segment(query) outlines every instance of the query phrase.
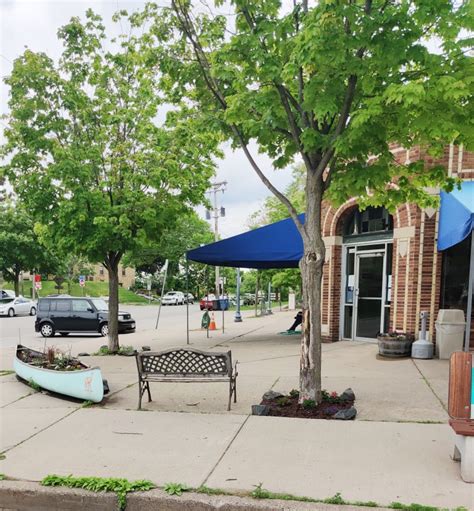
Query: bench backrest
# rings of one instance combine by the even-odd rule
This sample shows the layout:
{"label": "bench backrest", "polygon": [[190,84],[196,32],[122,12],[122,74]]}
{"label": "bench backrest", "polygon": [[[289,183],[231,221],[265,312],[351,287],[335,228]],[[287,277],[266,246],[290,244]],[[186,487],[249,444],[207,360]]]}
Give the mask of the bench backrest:
{"label": "bench backrest", "polygon": [[231,351],[225,352],[206,352],[193,348],[178,348],[157,352],[145,351],[136,354],[138,372],[143,373],[161,375],[185,376],[190,375],[209,375],[232,376],[232,366]]}
{"label": "bench backrest", "polygon": [[471,353],[467,352],[455,352],[451,355],[450,362],[449,393],[448,406],[448,413],[451,418],[458,419],[474,419],[474,408],[473,404],[474,398],[473,357]]}

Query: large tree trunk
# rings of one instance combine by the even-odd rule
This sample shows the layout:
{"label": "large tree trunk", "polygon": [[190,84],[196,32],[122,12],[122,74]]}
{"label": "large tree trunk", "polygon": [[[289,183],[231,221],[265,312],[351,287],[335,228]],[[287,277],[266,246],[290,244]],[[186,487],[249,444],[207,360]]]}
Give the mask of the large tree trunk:
{"label": "large tree trunk", "polygon": [[306,186],[306,202],[307,206],[305,222],[307,237],[304,241],[304,253],[300,263],[300,268],[302,277],[303,297],[303,311],[302,340],[300,366],[300,393],[299,402],[302,403],[306,400],[312,400],[319,404],[321,400],[321,290],[323,267],[325,256],[325,248],[321,231],[321,208],[324,184],[321,177],[317,177],[314,173],[308,172]]}
{"label": "large tree trunk", "polygon": [[115,253],[109,253],[106,260],[106,266],[108,271],[109,281],[109,302],[108,306],[109,308],[108,317],[109,315],[108,326],[109,330],[108,335],[108,347],[110,352],[115,353],[119,350],[118,325],[119,298],[118,291],[119,285],[118,266],[120,259],[120,255]]}
{"label": "large tree trunk", "polygon": [[14,276],[14,288],[15,296],[18,297],[20,293],[19,290],[20,287],[19,282],[19,274],[15,273]]}

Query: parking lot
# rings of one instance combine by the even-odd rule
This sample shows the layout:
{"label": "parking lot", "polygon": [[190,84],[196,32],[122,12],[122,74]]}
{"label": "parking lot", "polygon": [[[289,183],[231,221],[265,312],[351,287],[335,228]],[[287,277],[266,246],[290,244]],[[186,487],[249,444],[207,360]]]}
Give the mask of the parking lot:
{"label": "parking lot", "polygon": [[[12,318],[6,317],[0,317],[0,349],[15,347],[18,342],[33,348],[43,346],[44,340],[40,334],[35,332],[34,327],[35,317],[27,316],[17,316]],[[120,342],[124,345],[139,345],[147,340],[150,332],[156,332],[155,328],[158,311],[158,305],[121,305],[119,310],[129,312],[136,321],[136,333],[120,334]],[[160,317],[158,333],[169,331],[182,330],[183,340],[186,335],[186,305],[162,307]],[[92,338],[91,346],[97,345],[97,349],[103,344],[107,343],[106,339],[97,334],[70,334],[67,338],[58,336],[48,340],[48,344],[54,344],[59,347],[71,345],[88,337]],[[190,329],[200,328],[202,313],[199,309],[199,304],[189,305]],[[226,321],[233,321],[233,312],[226,312]]]}

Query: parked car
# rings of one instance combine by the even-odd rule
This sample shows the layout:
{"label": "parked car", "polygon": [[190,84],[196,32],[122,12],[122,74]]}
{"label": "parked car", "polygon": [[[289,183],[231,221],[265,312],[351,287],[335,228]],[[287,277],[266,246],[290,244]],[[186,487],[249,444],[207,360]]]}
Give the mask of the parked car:
{"label": "parked car", "polygon": [[194,296],[190,293],[185,293],[184,295],[185,299],[185,303],[193,304],[194,302]]}
{"label": "parked car", "polygon": [[0,300],[0,315],[5,315],[11,317],[18,315],[28,315],[34,316],[37,310],[37,306],[36,302],[26,298],[22,296],[16,297],[10,297],[2,298]]}
{"label": "parked car", "polygon": [[213,310],[213,303],[216,298],[214,294],[209,294],[201,298],[200,303],[200,310],[204,310],[205,309],[209,310]]}
{"label": "parked car", "polygon": [[[72,332],[99,333],[103,336],[108,336],[108,306],[104,299],[96,298],[68,297],[60,296],[56,297],[52,296],[38,299],[38,309],[35,324],[35,331],[40,333],[45,337],[52,337],[57,331],[62,335],[67,335]],[[126,312],[119,311],[118,324],[119,333],[136,330],[136,324],[130,314]]]}
{"label": "parked car", "polygon": [[162,301],[162,305],[183,305],[185,302],[185,297],[184,293],[177,291],[170,291],[163,296]]}

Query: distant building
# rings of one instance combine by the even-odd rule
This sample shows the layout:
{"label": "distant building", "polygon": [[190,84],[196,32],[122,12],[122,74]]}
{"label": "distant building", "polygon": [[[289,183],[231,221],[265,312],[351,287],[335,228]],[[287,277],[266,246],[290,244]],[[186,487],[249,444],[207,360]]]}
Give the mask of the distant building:
{"label": "distant building", "polygon": [[[119,276],[119,285],[124,288],[128,289],[135,283],[136,273],[134,268],[125,267],[119,264],[118,272]],[[88,276],[87,279],[88,281],[101,282],[107,282],[109,281],[107,269],[101,264],[93,265],[93,274]]]}

